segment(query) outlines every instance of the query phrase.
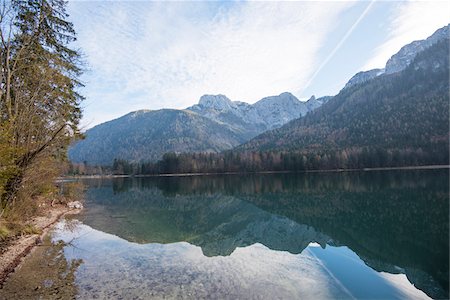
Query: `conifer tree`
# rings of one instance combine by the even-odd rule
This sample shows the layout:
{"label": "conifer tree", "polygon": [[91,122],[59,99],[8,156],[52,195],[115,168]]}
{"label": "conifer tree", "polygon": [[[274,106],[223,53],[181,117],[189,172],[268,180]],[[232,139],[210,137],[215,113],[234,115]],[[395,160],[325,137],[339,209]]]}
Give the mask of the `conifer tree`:
{"label": "conifer tree", "polygon": [[76,91],[82,85],[78,78],[81,74],[80,52],[70,48],[70,44],[75,40],[75,32],[72,24],[66,20],[68,16],[66,10],[67,1],[62,0],[15,0],[2,3],[0,34],[1,40],[0,57],[1,61],[0,126],[2,137],[0,141],[2,149],[8,149],[4,155],[12,159],[0,161],[0,186],[3,178],[3,184],[0,193],[3,189],[2,205],[14,202],[28,168],[40,159],[47,158],[59,160],[64,159],[67,146],[71,140],[79,135],[78,125],[81,117],[80,103],[84,98]]}

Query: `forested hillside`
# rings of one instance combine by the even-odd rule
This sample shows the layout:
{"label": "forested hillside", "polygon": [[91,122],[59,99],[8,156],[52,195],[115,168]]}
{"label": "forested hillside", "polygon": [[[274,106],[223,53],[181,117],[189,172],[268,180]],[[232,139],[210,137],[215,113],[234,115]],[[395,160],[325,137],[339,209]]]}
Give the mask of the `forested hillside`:
{"label": "forested hillside", "polygon": [[441,164],[448,163],[449,122],[449,68],[448,57],[449,50],[448,39],[440,42],[418,54],[412,64],[401,72],[377,77],[367,82],[344,89],[326,104],[304,117],[293,121],[282,127],[265,133],[238,148],[239,151],[291,151],[324,153],[329,152],[337,152],[343,160],[349,153],[366,151],[379,153],[382,165],[389,164],[388,160],[395,153],[400,156],[414,155],[418,161]]}
{"label": "forested hillside", "polygon": [[98,125],[86,133],[86,139],[75,144],[69,151],[69,156],[73,162],[81,163],[85,161],[89,164],[112,165],[115,158],[125,159],[133,161],[155,161],[162,158],[163,154],[167,152],[219,152],[223,150],[230,149],[245,141],[240,133],[211,120],[189,111],[163,109],[156,111],[139,111],[128,114],[118,119]]}

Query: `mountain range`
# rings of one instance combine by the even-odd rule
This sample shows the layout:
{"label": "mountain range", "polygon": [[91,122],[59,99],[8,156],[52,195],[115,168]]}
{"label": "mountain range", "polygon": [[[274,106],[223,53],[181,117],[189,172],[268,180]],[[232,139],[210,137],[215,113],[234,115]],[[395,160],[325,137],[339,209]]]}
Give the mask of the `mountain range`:
{"label": "mountain range", "polygon": [[352,77],[345,86],[335,97],[312,98],[303,103],[289,93],[264,98],[253,104],[231,100],[223,95],[203,95],[197,104],[182,110],[137,111],[94,127],[86,132],[86,138],[69,148],[69,157],[72,162],[84,162],[91,164],[111,165],[115,158],[134,162],[159,160],[167,152],[219,152],[235,148],[238,152],[247,151],[337,151],[352,151],[369,147],[391,151],[415,152],[418,156],[424,153],[440,162],[448,161],[448,153],[449,127],[448,113],[449,69],[448,58],[449,24],[425,40],[415,41],[405,46],[387,61],[385,68],[361,72]]}
{"label": "mountain range", "polygon": [[348,86],[321,107],[304,117],[294,120],[280,128],[265,132],[237,149],[245,151],[271,151],[290,150],[312,152],[344,150],[352,151],[363,148],[380,148],[384,150],[416,152],[433,156],[438,162],[448,160],[449,120],[448,116],[449,108],[449,41],[448,36],[418,53],[405,69],[394,73],[386,72],[364,82]]}
{"label": "mountain range", "polygon": [[309,112],[320,106],[330,98],[324,97],[317,99],[313,96],[307,102],[302,102],[290,93],[286,92],[276,96],[266,97],[252,105],[244,102],[232,101],[223,95],[205,95],[201,97],[199,103],[187,109],[239,131],[243,133],[243,137],[249,139],[265,131],[279,127],[294,119],[298,118],[305,115]]}
{"label": "mountain range", "polygon": [[305,115],[327,101],[330,97],[324,97],[317,99],[313,96],[307,102],[301,102],[293,95],[289,93],[283,93],[277,96],[266,97],[252,105],[244,102],[232,101],[223,95],[205,95],[200,98],[199,103],[184,110],[163,109],[159,110],[142,110],[130,113],[117,119],[97,125],[85,133],[86,138],[78,142],[69,149],[69,157],[72,162],[80,163],[85,162],[91,165],[111,165],[115,159],[123,159],[133,161],[155,161],[162,158],[165,153],[172,152],[219,152],[233,148],[245,142],[267,130],[276,128],[292,120]]}

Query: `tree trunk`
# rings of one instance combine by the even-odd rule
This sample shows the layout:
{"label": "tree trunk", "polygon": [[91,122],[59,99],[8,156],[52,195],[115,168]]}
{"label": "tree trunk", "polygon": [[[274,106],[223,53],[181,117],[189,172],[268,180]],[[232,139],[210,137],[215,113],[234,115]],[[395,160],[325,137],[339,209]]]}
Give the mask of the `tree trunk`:
{"label": "tree trunk", "polygon": [[6,192],[4,196],[4,201],[3,205],[4,205],[8,204],[13,206],[17,197],[17,194],[21,187],[24,176],[24,171],[20,170],[18,173],[8,179],[5,186],[5,190]]}

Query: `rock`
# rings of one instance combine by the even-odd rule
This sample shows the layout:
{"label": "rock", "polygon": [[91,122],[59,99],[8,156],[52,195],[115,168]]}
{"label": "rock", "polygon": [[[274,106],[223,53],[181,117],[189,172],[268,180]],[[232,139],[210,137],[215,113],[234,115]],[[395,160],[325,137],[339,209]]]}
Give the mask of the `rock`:
{"label": "rock", "polygon": [[73,201],[68,203],[67,202],[67,206],[70,208],[75,209],[82,209],[83,207],[82,203],[79,201]]}
{"label": "rock", "polygon": [[320,99],[314,99],[308,103],[300,101],[291,93],[285,92],[279,95],[266,97],[253,104],[237,101],[232,101],[224,95],[204,95],[200,98],[199,103],[187,108],[186,110],[194,112],[212,120],[231,127],[241,132],[247,132],[246,139],[250,139],[266,130],[277,128],[296,118],[306,115],[309,111],[318,107],[323,103]]}

